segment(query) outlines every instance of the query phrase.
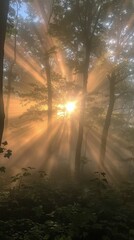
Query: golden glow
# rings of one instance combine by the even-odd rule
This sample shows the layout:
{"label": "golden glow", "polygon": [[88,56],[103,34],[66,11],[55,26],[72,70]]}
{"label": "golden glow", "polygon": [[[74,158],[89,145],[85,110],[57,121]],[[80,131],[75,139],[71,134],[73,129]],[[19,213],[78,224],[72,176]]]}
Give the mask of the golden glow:
{"label": "golden glow", "polygon": [[[35,79],[40,82],[44,85],[44,79],[41,75],[41,73],[40,75],[41,70],[38,64],[34,61],[33,60],[30,56],[27,56],[28,62],[24,56],[17,52],[17,56],[16,63],[23,69],[27,72]],[[6,43],[5,46],[5,52],[6,56],[7,56],[12,59],[13,59],[14,55],[13,45],[12,47],[10,44]],[[22,50],[23,53],[24,51],[24,49],[20,49]]]}
{"label": "golden glow", "polygon": [[74,112],[76,107],[75,102],[68,102],[65,106],[66,111],[67,113],[71,113]]}
{"label": "golden glow", "polygon": [[57,117],[60,117],[58,118],[63,117],[64,117],[68,115],[73,113],[75,111],[76,107],[76,103],[74,102],[68,102],[64,104],[59,104],[58,106]]}

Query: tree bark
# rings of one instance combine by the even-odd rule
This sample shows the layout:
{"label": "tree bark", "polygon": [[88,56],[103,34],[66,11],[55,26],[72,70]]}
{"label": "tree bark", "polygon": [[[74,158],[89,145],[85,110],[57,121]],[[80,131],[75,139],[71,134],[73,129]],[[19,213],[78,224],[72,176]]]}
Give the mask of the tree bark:
{"label": "tree bark", "polygon": [[4,120],[5,116],[4,112],[4,108],[3,91],[3,67],[4,51],[4,46],[6,33],[6,29],[7,17],[9,5],[9,0],[3,0],[5,1],[1,1],[0,6],[0,144],[1,146],[2,139],[4,128]]}
{"label": "tree bark", "polygon": [[90,57],[89,50],[89,46],[86,50],[86,55],[83,74],[83,84],[82,93],[82,97],[80,105],[80,110],[79,121],[78,136],[76,145],[75,160],[75,175],[77,179],[79,179],[81,174],[81,156],[82,146],[84,130],[84,120],[85,106],[86,102],[87,86],[88,76],[89,60],[89,55]]}
{"label": "tree bark", "polygon": [[105,164],[104,164],[106,152],[106,148],[108,135],[109,129],[111,123],[112,113],[114,108],[115,98],[115,80],[114,76],[111,76],[109,80],[109,89],[110,93],[109,98],[109,104],[105,120],[102,133],[100,149],[100,154],[99,161],[101,169],[104,170],[105,168]]}

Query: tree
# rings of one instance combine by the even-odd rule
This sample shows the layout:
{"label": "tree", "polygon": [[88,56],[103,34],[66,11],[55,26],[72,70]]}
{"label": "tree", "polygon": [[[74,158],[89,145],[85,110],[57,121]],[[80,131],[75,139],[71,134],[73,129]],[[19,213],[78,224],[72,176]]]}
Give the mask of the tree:
{"label": "tree", "polygon": [[19,1],[16,1],[15,4],[15,10],[10,4],[9,8],[8,21],[9,22],[8,27],[8,31],[10,34],[9,36],[14,39],[14,44],[13,42],[14,48],[14,55],[13,60],[10,61],[7,80],[8,80],[7,87],[7,100],[5,110],[5,116],[6,114],[5,123],[5,129],[6,131],[8,127],[9,115],[9,110],[11,97],[12,87],[13,78],[14,78],[13,70],[16,63],[17,44],[17,35],[18,21],[19,5]]}
{"label": "tree", "polygon": [[112,115],[116,98],[117,84],[125,80],[130,75],[133,73],[129,71],[130,67],[131,59],[131,43],[130,45],[128,44],[132,42],[133,34],[133,30],[132,23],[127,27],[131,15],[133,11],[133,7],[132,3],[127,3],[126,5],[126,2],[122,1],[123,2],[118,2],[116,3],[114,13],[113,10],[109,13],[110,19],[108,22],[108,39],[106,40],[109,53],[112,52],[112,54],[109,54],[110,56],[108,60],[113,66],[112,68],[111,66],[111,70],[107,75],[107,79],[109,83],[109,101],[106,116],[104,122],[101,139],[100,150],[99,162],[104,171],[104,168],[105,164],[104,163],[106,152],[106,148],[109,129],[111,123]]}
{"label": "tree", "polygon": [[[53,110],[53,106],[52,101],[53,103],[52,83],[52,70],[51,61],[52,55],[55,51],[53,47],[53,43],[48,35],[48,26],[51,13],[51,7],[52,1],[48,1],[50,2],[40,0],[39,2],[32,5],[29,5],[29,12],[31,15],[31,23],[27,24],[28,30],[30,32],[29,40],[25,35],[25,30],[23,35],[26,40],[28,40],[27,43],[34,39],[35,41],[32,45],[32,49],[30,45],[33,54],[35,54],[35,52],[33,47],[35,44],[37,58],[40,60],[43,69],[42,74],[44,71],[44,77],[47,83],[47,95],[48,115],[48,126],[49,126],[52,120]],[[36,19],[36,14],[38,14],[40,20],[34,23],[32,23],[32,22],[35,16]],[[43,26],[43,36],[41,30]],[[36,13],[36,9],[37,7],[37,11]]]}
{"label": "tree", "polygon": [[7,17],[9,5],[9,0],[5,0],[1,2],[0,13],[0,25],[1,29],[0,38],[0,145],[1,145],[3,133],[4,127],[4,120],[5,116],[4,112],[4,108],[3,91],[3,66],[4,50],[4,45],[6,33]]}
{"label": "tree", "polygon": [[87,90],[87,86],[89,71],[91,60],[92,54],[98,53],[98,54],[102,51],[100,37],[103,30],[104,30],[103,25],[101,20],[104,19],[107,13],[107,1],[101,1],[97,0],[93,2],[93,1],[84,0],[84,1],[79,0],[75,1],[76,0],[63,1],[59,0],[55,0],[54,3],[52,22],[50,26],[50,31],[53,36],[58,38],[62,42],[66,57],[71,64],[70,65],[74,66],[74,70],[78,73],[82,73],[81,90],[81,99],[79,105],[80,106],[79,119],[78,136],[76,145],[75,164],[75,172],[77,177],[81,176],[80,175],[81,169],[81,158],[82,146],[84,130],[85,110]]}

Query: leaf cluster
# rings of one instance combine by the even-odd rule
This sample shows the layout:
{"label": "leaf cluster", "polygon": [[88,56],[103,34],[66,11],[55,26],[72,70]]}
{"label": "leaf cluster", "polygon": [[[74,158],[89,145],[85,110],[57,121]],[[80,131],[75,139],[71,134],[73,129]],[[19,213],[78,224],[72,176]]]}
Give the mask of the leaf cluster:
{"label": "leaf cluster", "polygon": [[5,158],[9,158],[8,159],[10,158],[12,154],[12,150],[10,149],[6,149],[8,148],[4,147],[8,145],[7,141],[3,141],[5,142],[2,142],[2,147],[0,147],[0,154],[3,154]]}
{"label": "leaf cluster", "polygon": [[[25,239],[29,240],[36,239],[61,240],[90,239],[102,240],[106,239],[113,240],[119,239],[120,240],[132,240],[134,235],[133,228],[134,219],[133,218],[133,212],[134,208],[133,201],[134,193],[133,188],[133,184],[128,183],[122,185],[119,189],[114,189],[107,181],[105,172],[95,172],[96,177],[88,180],[87,184],[81,182],[79,185],[73,182],[63,186],[53,185],[50,179],[46,178],[46,173],[42,170],[36,173],[33,168],[23,168],[20,175],[17,175],[12,178],[16,181],[20,181],[20,177],[24,177],[26,185],[20,185],[22,186],[17,185],[16,188],[11,189],[9,195],[4,202],[0,202],[0,213],[1,211],[0,220],[0,234],[1,238],[6,239],[18,240]],[[102,182],[105,184],[105,188],[97,184]],[[31,177],[31,181],[25,180]],[[29,170],[31,174],[29,176]]]}

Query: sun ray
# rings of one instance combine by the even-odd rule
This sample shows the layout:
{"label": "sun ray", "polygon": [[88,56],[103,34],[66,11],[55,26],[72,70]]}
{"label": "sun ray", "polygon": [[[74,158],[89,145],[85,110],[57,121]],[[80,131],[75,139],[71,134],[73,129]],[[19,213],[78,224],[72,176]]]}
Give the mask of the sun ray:
{"label": "sun ray", "polygon": [[[36,65],[35,68],[30,66],[30,65],[27,61],[24,56],[21,56],[17,51],[17,54],[16,63],[23,69],[28,72],[29,76],[30,75],[36,80],[43,84],[45,83],[43,82],[45,82],[43,77],[42,77],[40,73],[41,71],[40,72],[36,71]],[[5,53],[9,58],[13,59],[14,53],[13,46],[12,48],[9,44],[5,44]],[[30,58],[29,61],[30,63]]]}

